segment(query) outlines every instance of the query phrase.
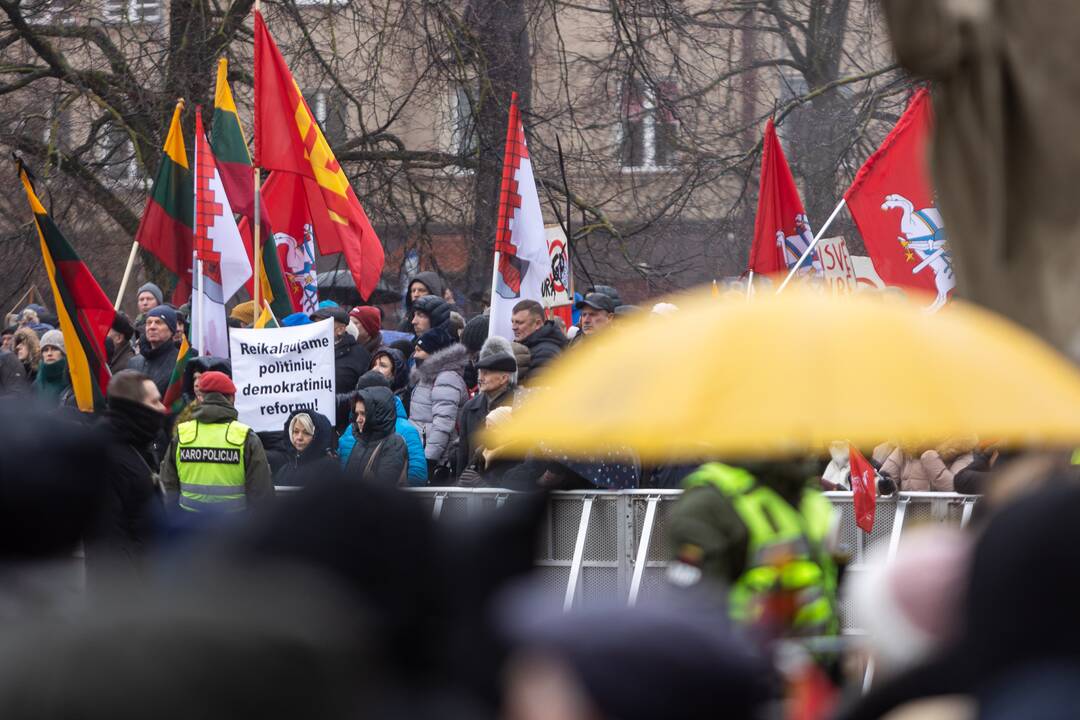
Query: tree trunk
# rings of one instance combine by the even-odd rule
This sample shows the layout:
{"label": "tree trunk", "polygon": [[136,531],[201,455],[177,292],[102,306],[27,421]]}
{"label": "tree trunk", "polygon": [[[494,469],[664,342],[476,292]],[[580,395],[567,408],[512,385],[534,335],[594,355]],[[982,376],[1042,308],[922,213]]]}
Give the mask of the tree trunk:
{"label": "tree trunk", "polygon": [[476,303],[483,294],[490,291],[494,240],[496,230],[505,140],[511,94],[516,91],[523,118],[527,116],[530,105],[532,73],[527,26],[527,16],[524,0],[472,0],[466,11],[466,24],[473,37],[477,56],[475,61],[480,73],[478,99],[475,115],[479,152],[476,174],[472,224],[469,232],[468,257],[464,292],[471,303]]}

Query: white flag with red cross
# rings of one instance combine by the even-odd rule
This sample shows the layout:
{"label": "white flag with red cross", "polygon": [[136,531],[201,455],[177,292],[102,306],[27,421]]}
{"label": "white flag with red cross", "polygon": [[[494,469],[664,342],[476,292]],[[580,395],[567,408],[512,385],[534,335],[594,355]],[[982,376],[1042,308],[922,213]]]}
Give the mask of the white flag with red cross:
{"label": "white flag with red cross", "polygon": [[551,263],[545,227],[517,101],[517,94],[513,93],[511,101],[495,245],[495,262],[491,303],[489,335],[497,335],[512,340],[511,317],[513,307],[520,301],[528,299],[543,303],[543,288],[551,273]]}
{"label": "white flag with red cross", "polygon": [[201,117],[201,108],[197,108],[195,144],[195,259],[202,261],[202,297],[200,301],[198,277],[192,304],[192,344],[202,356],[229,357],[229,348],[225,304],[252,277],[252,266],[243,243],[211,149],[205,134]]}

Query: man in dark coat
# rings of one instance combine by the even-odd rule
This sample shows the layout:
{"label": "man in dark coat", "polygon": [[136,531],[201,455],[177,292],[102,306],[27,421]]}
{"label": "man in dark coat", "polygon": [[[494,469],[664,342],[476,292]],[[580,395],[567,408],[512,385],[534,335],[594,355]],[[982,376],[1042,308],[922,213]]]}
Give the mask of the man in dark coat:
{"label": "man in dark coat", "polygon": [[177,326],[177,313],[172,307],[165,305],[158,305],[147,312],[144,331],[139,343],[139,354],[129,360],[127,368],[146,374],[157,386],[159,393],[164,394],[168,387],[171,376],[176,364],[178,348],[173,341]]}
{"label": "man in dark coat", "polygon": [[499,407],[512,405],[515,396],[517,367],[514,355],[508,351],[509,342],[498,336],[493,336],[486,341],[480,353],[477,363],[480,391],[463,405],[459,420],[460,439],[457,448],[457,458],[455,466],[460,474],[469,467],[478,448],[478,432],[484,428],[487,415],[493,410]]}
{"label": "man in dark coat", "polygon": [[357,439],[345,469],[345,474],[350,480],[396,486],[407,485],[408,450],[404,439],[395,432],[397,413],[393,394],[389,388],[376,386],[360,389],[355,395],[354,412],[356,419],[351,431]]}
{"label": "man in dark coat", "polygon": [[567,344],[567,338],[553,320],[545,320],[543,307],[536,300],[522,300],[513,307],[511,322],[515,341],[528,348],[531,355],[530,372],[534,372],[539,368],[547,364],[561,353]]}
{"label": "man in dark coat", "polygon": [[164,425],[167,415],[156,386],[147,375],[131,370],[122,370],[112,377],[107,388],[107,409],[101,424],[109,439],[107,450],[107,485],[100,515],[86,548],[88,570],[92,573],[108,570],[140,572],[147,552],[153,542],[165,516],[161,487],[155,471],[160,464],[152,449],[154,438]]}
{"label": "man in dark coat", "polygon": [[135,354],[131,342],[135,329],[125,313],[117,311],[113,323],[106,336],[106,342],[109,370],[114,375],[127,368],[128,364]]}
{"label": "man in dark coat", "polygon": [[337,398],[337,422],[335,428],[339,433],[347,427],[348,405],[351,393],[355,390],[358,379],[370,368],[371,358],[364,346],[358,343],[347,331],[350,320],[344,309],[333,306],[318,309],[311,317],[314,322],[329,318],[334,321],[335,391]]}

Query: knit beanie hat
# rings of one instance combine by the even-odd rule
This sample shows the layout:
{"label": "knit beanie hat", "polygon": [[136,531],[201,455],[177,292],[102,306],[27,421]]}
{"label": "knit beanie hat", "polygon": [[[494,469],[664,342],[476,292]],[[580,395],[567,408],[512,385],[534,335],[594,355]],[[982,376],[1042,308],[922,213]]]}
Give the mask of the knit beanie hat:
{"label": "knit beanie hat", "polygon": [[238,304],[231,310],[230,317],[238,320],[246,326],[250,326],[254,324],[255,320],[255,308],[254,301],[249,300]]}
{"label": "knit beanie hat", "polygon": [[210,371],[200,374],[196,382],[196,386],[199,391],[203,393],[220,393],[224,395],[236,395],[236,388],[230,377],[224,373],[219,371]]}
{"label": "knit beanie hat", "polygon": [[138,288],[136,295],[136,298],[143,293],[147,292],[154,296],[158,304],[162,304],[164,302],[163,298],[163,294],[160,288],[154,282],[147,282]]}
{"label": "knit beanie hat", "polygon": [[177,314],[175,309],[168,305],[160,305],[147,312],[146,318],[156,317],[162,319],[169,328],[171,332],[175,333],[177,328]]}
{"label": "knit beanie hat", "polygon": [[454,341],[446,330],[438,327],[435,327],[422,334],[417,342],[416,347],[423,350],[431,355],[452,345]]}
{"label": "knit beanie hat", "polygon": [[462,343],[470,353],[479,353],[486,340],[487,340],[490,320],[488,316],[482,315],[478,315],[467,322],[463,331],[461,339]]}
{"label": "knit beanie hat", "polygon": [[43,349],[48,346],[59,348],[66,356],[66,347],[62,331],[53,329],[45,332],[41,338],[40,347]]}
{"label": "knit beanie hat", "polygon": [[381,330],[381,319],[380,314],[377,308],[370,306],[356,306],[349,313],[351,317],[356,318],[369,337],[375,337]]}

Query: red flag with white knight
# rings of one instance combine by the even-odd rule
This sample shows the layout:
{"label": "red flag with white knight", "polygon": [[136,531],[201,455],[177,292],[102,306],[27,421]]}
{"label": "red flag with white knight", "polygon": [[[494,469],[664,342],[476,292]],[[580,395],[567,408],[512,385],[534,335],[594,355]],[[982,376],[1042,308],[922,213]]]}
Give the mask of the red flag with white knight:
{"label": "red flag with white knight", "polygon": [[913,97],[895,127],[862,167],[844,197],[876,270],[886,284],[904,286],[931,293],[935,297],[927,309],[934,312],[945,304],[956,282],[944,224],[936,205],[928,167],[929,144],[933,122],[929,92],[921,88]]}
{"label": "red flag with white knight", "polygon": [[[255,164],[272,172],[294,175],[302,191],[316,243],[321,254],[343,253],[361,297],[368,298],[377,286],[384,265],[384,251],[365,212],[326,140],[277,46],[270,35],[260,12],[255,10]],[[270,204],[264,187],[263,199]]]}
{"label": "red flag with white knight", "polygon": [[876,509],[876,476],[874,468],[855,446],[850,446],[849,457],[850,479],[853,498],[855,521],[857,526],[867,533],[871,532],[873,527]]}
{"label": "red flag with white knight", "polygon": [[511,97],[500,194],[499,212],[495,243],[498,263],[493,269],[493,292],[491,300],[489,335],[498,335],[513,341],[511,325],[512,307],[522,300],[531,299],[543,304],[543,288],[551,273],[551,264],[545,227],[515,91]]}
{"label": "red flag with white knight", "polygon": [[[777,136],[772,118],[767,121],[763,141],[759,193],[754,235],[749,262],[749,269],[758,274],[769,275],[788,272],[794,267],[813,239],[813,234],[793,176]],[[821,268],[816,253],[811,253],[799,269]]]}

